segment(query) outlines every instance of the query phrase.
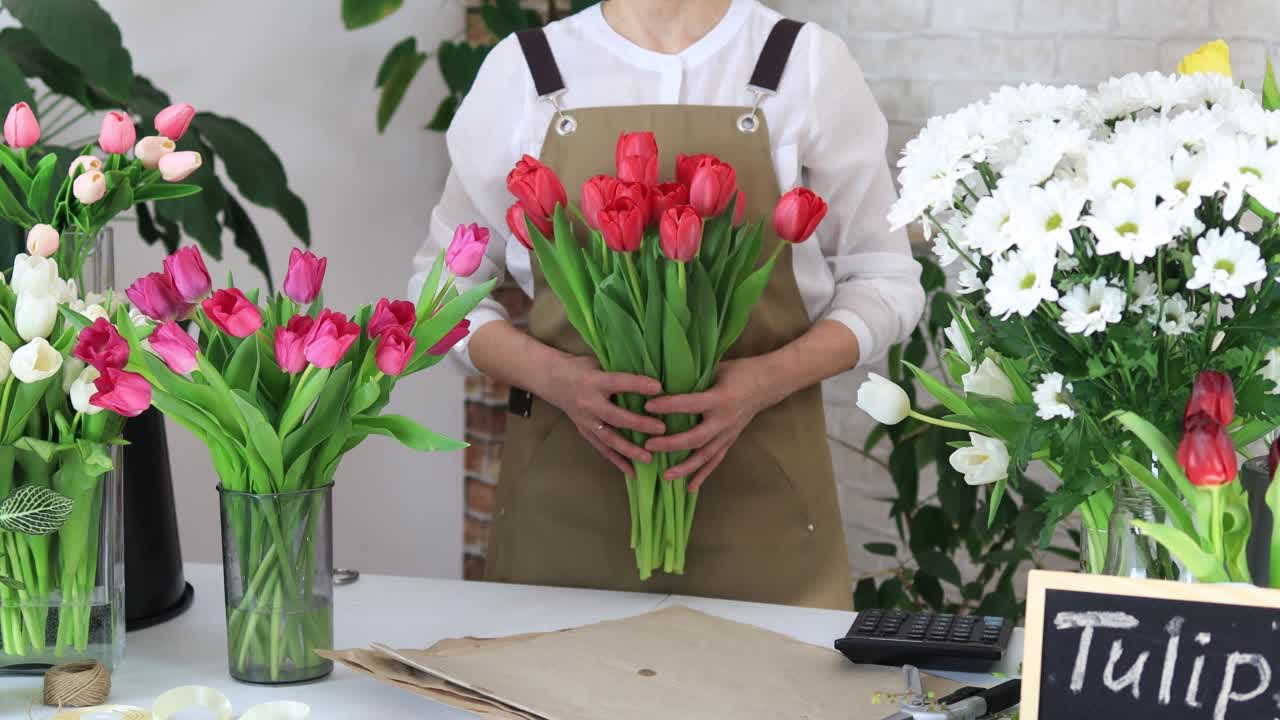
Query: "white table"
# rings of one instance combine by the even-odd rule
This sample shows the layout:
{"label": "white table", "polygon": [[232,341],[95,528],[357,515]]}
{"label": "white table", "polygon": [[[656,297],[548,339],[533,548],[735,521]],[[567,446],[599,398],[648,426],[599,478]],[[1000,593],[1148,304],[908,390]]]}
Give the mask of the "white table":
{"label": "white table", "polygon": [[[641,614],[667,605],[681,604],[731,620],[753,624],[825,647],[849,630],[854,613],[676,596],[623,593],[429,579],[366,575],[353,585],[335,588],[335,645],[340,648],[364,647],[375,641],[398,647],[425,648],[441,638],[464,636],[495,636],[553,630]],[[128,635],[125,663],[114,674],[111,702],[148,707],[158,694],[177,685],[210,685],[226,695],[239,713],[254,704],[275,700],[297,700],[310,704],[315,720],[358,717],[467,718],[475,717],[377,682],[339,666],[329,678],[312,684],[279,688],[233,682],[227,672],[221,566],[188,563],[185,576],[196,590],[194,606],[179,618],[159,626]],[[39,678],[4,678],[0,680],[0,718],[26,718],[28,705],[40,695]],[[1009,657],[999,671],[1015,674],[1019,658]],[[39,720],[52,714],[37,702],[31,716]],[[979,683],[990,678],[950,674],[960,680]],[[1014,647],[1022,645],[1018,634]]]}

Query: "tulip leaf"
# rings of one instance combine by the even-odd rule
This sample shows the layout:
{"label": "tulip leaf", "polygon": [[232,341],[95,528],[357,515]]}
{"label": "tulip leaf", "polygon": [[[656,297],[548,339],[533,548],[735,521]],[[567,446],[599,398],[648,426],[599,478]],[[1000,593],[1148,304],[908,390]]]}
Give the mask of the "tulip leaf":
{"label": "tulip leaf", "polygon": [[705,268],[698,262],[689,263],[690,274],[689,281],[689,302],[692,319],[692,326],[696,328],[694,335],[696,344],[695,353],[699,370],[699,379],[695,390],[705,390],[721,357],[717,353],[720,336],[719,314],[716,304],[715,292]]}
{"label": "tulip leaf", "polygon": [[411,36],[392,47],[382,63],[377,76],[377,87],[381,90],[375,114],[376,126],[379,133],[384,132],[391,118],[398,109],[409,86],[428,59],[428,54],[418,51],[416,38]]}
{"label": "tulip leaf", "polygon": [[430,349],[458,325],[490,292],[496,283],[495,278],[466,291],[444,304],[435,314],[424,321],[418,322],[411,333],[416,342],[415,361],[427,355]]}
{"label": "tulip leaf", "polygon": [[364,412],[371,407],[381,394],[381,389],[378,382],[371,381],[367,381],[358,386],[352,398],[349,410],[354,416]]}
{"label": "tulip leaf", "polygon": [[319,395],[315,407],[304,422],[284,438],[283,450],[285,466],[291,465],[303,454],[317,446],[332,434],[333,430],[346,416],[343,406],[347,398],[351,373],[351,363],[343,363],[332,370]]}
{"label": "tulip leaf", "polygon": [[402,7],[404,0],[342,0],[341,11],[342,19],[346,29],[353,30],[374,24],[394,13]]}
{"label": "tulip leaf", "polygon": [[1158,429],[1143,418],[1132,412],[1126,411],[1114,414],[1114,419],[1131,432],[1151,451],[1164,471],[1173,478],[1182,497],[1190,504],[1200,527],[1207,527],[1210,500],[1205,494],[1201,493],[1191,484],[1177,459],[1176,449],[1168,438]]}
{"label": "tulip leaf", "polygon": [[601,349],[595,335],[591,332],[571,286],[556,250],[530,220],[526,222],[539,266],[548,285],[561,301],[566,313],[567,318],[587,344],[600,356]]}
{"label": "tulip leaf", "polygon": [[1189,511],[1175,492],[1166,484],[1154,476],[1151,470],[1127,455],[1117,453],[1114,458],[1133,479],[1149,491],[1165,510],[1175,527],[1189,536],[1196,537],[1197,531]]}
{"label": "tulip leaf", "polygon": [[446,256],[446,251],[442,250],[437,256],[419,294],[416,305],[417,322],[421,322],[432,315],[436,309],[434,303],[445,264]]}
{"label": "tulip leaf", "polygon": [[230,361],[226,368],[224,376],[228,385],[233,389],[237,389],[251,393],[257,384],[259,356],[257,343],[251,338],[242,340],[232,354]]}
{"label": "tulip leaf", "polygon": [[32,33],[55,55],[79,69],[90,82],[121,103],[130,100],[133,81],[132,59],[125,48],[118,28],[108,13],[94,0],[3,0],[2,5],[24,28]]}
{"label": "tulip leaf", "polygon": [[9,413],[5,419],[6,424],[3,435],[0,439],[0,443],[11,444],[25,433],[28,419],[30,415],[52,384],[61,382],[61,372],[52,377],[33,383],[17,382],[17,389],[13,394],[13,398],[9,408]]}
{"label": "tulip leaf", "polygon": [[[582,257],[582,249],[569,222],[564,206],[557,204],[553,216],[554,248],[561,260],[561,268],[579,306],[582,318],[592,333],[583,337],[595,338],[595,320],[591,300],[595,288],[587,286],[590,281]],[[569,299],[561,297],[562,302]]]}
{"label": "tulip leaf", "polygon": [[415,421],[402,415],[390,414],[372,417],[356,415],[352,420],[352,429],[356,431],[393,437],[407,447],[422,452],[449,452],[467,448],[467,443],[455,440],[429,430],[425,428]]}
{"label": "tulip leaf", "polygon": [[[8,184],[0,181],[0,214],[6,219],[21,227],[24,231],[30,229],[37,221],[26,209],[13,193]],[[0,159],[6,156],[0,152]],[[29,180],[24,186],[29,188]],[[20,181],[18,185],[24,185]]]}
{"label": "tulip leaf", "polygon": [[990,499],[988,511],[988,527],[994,527],[999,508],[1007,489],[1008,479],[1007,475],[997,480],[993,487]]}
{"label": "tulip leaf", "polygon": [[1134,526],[1144,533],[1149,535],[1166,548],[1179,560],[1181,564],[1201,582],[1212,583],[1221,583],[1230,581],[1226,572],[1215,556],[1206,551],[1190,536],[1178,529],[1170,526],[1138,520],[1134,520]]}
{"label": "tulip leaf", "polygon": [[200,192],[202,188],[197,185],[181,183],[160,183],[156,182],[139,188],[134,194],[135,203],[161,199],[172,199],[190,196]]}
{"label": "tulip leaf", "polygon": [[26,74],[10,56],[0,53],[0,107],[8,108],[19,102],[26,102],[38,112],[40,108],[35,108],[35,99],[34,94],[26,79]]}
{"label": "tulip leaf", "polygon": [[27,192],[27,206],[34,216],[39,220],[51,219],[53,210],[52,182],[58,167],[58,157],[51,153],[42,157],[37,167],[37,171]]}
{"label": "tulip leaf", "polygon": [[280,439],[276,432],[255,402],[243,391],[237,389],[232,391],[235,401],[249,428],[248,443],[263,461],[269,473],[270,487],[277,492],[286,489],[281,486],[285,477],[283,454]]}
{"label": "tulip leaf", "polygon": [[1262,99],[1264,109],[1270,111],[1280,110],[1280,87],[1277,83],[1273,65],[1271,59],[1268,57],[1266,70],[1263,87]]}
{"label": "tulip leaf", "polygon": [[665,313],[662,325],[662,350],[664,390],[667,394],[687,394],[693,390],[698,379],[698,373],[693,361],[693,352],[683,329],[670,304],[663,302]]}
{"label": "tulip leaf", "polygon": [[604,326],[602,333],[603,341],[608,349],[608,356],[613,363],[609,370],[658,377],[656,368],[646,352],[646,345],[640,328],[635,319],[617,302],[608,293],[598,293],[597,298],[597,308]]}
{"label": "tulip leaf", "polygon": [[[647,261],[644,264],[644,283],[648,290],[643,321],[643,333],[648,354],[656,362],[663,358],[663,339],[665,330],[664,309],[669,307],[660,291],[657,262]],[[668,366],[663,360],[663,375],[665,379]]]}
{"label": "tulip leaf", "polygon": [[1242,454],[1247,454],[1248,446],[1261,439],[1276,428],[1275,422],[1262,419],[1254,419],[1244,424],[1230,433],[1233,443]]}
{"label": "tulip leaf", "polygon": [[932,396],[940,402],[953,413],[960,415],[968,415],[972,412],[965,400],[958,393],[917,366],[904,361],[903,363]]}
{"label": "tulip leaf", "polygon": [[750,314],[763,292],[769,280],[776,258],[771,258],[763,266],[748,276],[734,291],[730,299],[717,350],[717,355],[722,356],[738,339],[748,324]]}

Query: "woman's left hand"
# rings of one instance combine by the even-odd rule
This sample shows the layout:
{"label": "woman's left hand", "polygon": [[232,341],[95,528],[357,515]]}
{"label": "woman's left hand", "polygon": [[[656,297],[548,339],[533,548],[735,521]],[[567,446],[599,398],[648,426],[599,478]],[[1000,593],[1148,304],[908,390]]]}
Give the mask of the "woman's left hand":
{"label": "woman's left hand", "polygon": [[644,447],[651,452],[695,451],[685,461],[669,469],[663,476],[667,481],[690,476],[689,490],[696,491],[718,466],[751,420],[769,405],[762,390],[766,385],[758,363],[747,359],[721,362],[716,385],[706,392],[657,398],[646,403],[646,411],[655,415],[689,414],[702,416],[701,422],[691,430],[671,436],[652,437]]}

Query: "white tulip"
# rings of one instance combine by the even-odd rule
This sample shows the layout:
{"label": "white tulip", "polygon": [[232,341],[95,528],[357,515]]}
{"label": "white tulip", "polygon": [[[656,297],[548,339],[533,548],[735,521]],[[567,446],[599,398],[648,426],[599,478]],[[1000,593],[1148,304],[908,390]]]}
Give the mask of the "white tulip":
{"label": "white tulip", "polygon": [[52,296],[35,294],[20,294],[17,299],[14,319],[17,332],[23,340],[29,341],[35,338],[46,338],[52,330],[58,315],[58,299]]}
{"label": "white tulip", "polygon": [[90,366],[84,368],[72,383],[68,392],[73,408],[79,413],[90,415],[100,412],[104,409],[90,404],[90,400],[97,391],[94,381],[100,377],[100,372],[95,368]]}
{"label": "white tulip", "polygon": [[973,353],[966,334],[957,319],[953,317],[951,323],[944,331],[945,335],[952,347],[966,364],[972,365],[973,361]]}
{"label": "white tulip", "polygon": [[950,457],[950,464],[955,470],[963,475],[966,483],[973,486],[990,484],[1006,478],[1010,459],[1007,449],[1002,441],[974,433],[970,433],[971,446],[956,450]]}
{"label": "white tulip", "polygon": [[59,249],[60,237],[58,231],[48,224],[41,223],[33,226],[27,236],[27,251],[31,256],[50,257]]}
{"label": "white tulip", "polygon": [[9,346],[0,340],[0,383],[7,381],[11,374],[10,367],[10,363],[13,356],[13,352]]}
{"label": "white tulip", "polygon": [[86,363],[73,356],[69,356],[64,359],[63,368],[62,388],[64,393],[69,393],[72,385],[86,367]]}
{"label": "white tulip", "polygon": [[11,372],[23,383],[36,383],[54,376],[62,369],[63,356],[43,338],[36,337],[13,353],[10,363]]}
{"label": "white tulip", "polygon": [[962,377],[963,390],[967,393],[974,393],[1004,400],[1008,402],[1014,402],[1014,389],[1012,383],[996,363],[989,358],[985,358],[981,364],[974,370]]}
{"label": "white tulip", "polygon": [[64,281],[62,280],[55,284],[55,294],[58,300],[61,304],[69,304],[79,299],[79,290],[78,285],[75,279],[69,279]]}
{"label": "white tulip", "polygon": [[32,256],[22,253],[15,256],[11,284],[14,291],[17,295],[30,294],[53,295],[58,291],[58,271],[56,263],[52,259],[36,256]]}
{"label": "white tulip", "polygon": [[145,328],[151,326],[151,320],[144,314],[136,308],[132,307],[129,310],[129,317],[132,324],[136,327],[141,328]]}
{"label": "white tulip", "polygon": [[880,423],[888,425],[895,425],[903,421],[911,411],[910,401],[905,391],[898,384],[872,372],[858,390],[856,405]]}
{"label": "white tulip", "polygon": [[68,174],[73,177],[80,171],[86,172],[101,171],[103,165],[100,159],[91,155],[83,155],[74,159],[69,169]]}
{"label": "white tulip", "polygon": [[100,318],[111,320],[107,311],[102,305],[95,304],[87,306],[82,314],[91,322],[93,322]]}
{"label": "white tulip", "polygon": [[104,174],[98,171],[92,171],[80,175],[73,182],[72,191],[77,200],[84,205],[91,205],[101,200],[106,193],[107,188]]}
{"label": "white tulip", "polygon": [[165,136],[147,136],[138,141],[134,149],[135,155],[146,169],[156,169],[159,165],[160,159],[176,149],[174,142]]}

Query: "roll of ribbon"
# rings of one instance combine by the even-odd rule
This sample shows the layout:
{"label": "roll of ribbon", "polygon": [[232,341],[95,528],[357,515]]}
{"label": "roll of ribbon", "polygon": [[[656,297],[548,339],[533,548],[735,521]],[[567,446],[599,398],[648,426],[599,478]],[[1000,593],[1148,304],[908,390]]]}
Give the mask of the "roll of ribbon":
{"label": "roll of ribbon", "polygon": [[[138,707],[119,705],[104,705],[60,711],[50,720],[172,720],[188,710],[204,710],[217,720],[233,720],[234,712],[230,700],[217,690],[203,686],[183,686],[167,691],[158,697],[150,711]],[[274,701],[250,707],[239,720],[310,720],[310,708],[304,703],[289,701]]]}
{"label": "roll of ribbon", "polygon": [[99,705],[90,707],[64,710],[55,714],[51,720],[154,720],[151,712],[138,707],[118,705]]}
{"label": "roll of ribbon", "polygon": [[165,692],[155,700],[152,710],[155,720],[169,720],[184,710],[197,708],[207,710],[217,720],[232,720],[234,716],[231,702],[225,695],[212,688],[201,686],[182,686]]}

